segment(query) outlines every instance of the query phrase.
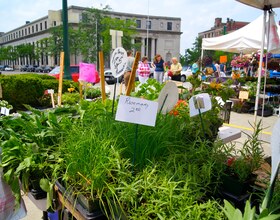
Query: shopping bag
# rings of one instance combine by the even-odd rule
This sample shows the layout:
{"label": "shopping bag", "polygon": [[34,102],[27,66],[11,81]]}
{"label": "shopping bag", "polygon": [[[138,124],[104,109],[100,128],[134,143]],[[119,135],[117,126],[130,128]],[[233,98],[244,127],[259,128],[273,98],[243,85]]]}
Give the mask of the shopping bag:
{"label": "shopping bag", "polygon": [[18,220],[26,216],[26,209],[24,201],[21,198],[21,202],[19,207],[16,206],[15,201],[16,203],[15,198],[9,185],[5,182],[3,178],[1,176],[0,181],[0,219],[11,220]]}

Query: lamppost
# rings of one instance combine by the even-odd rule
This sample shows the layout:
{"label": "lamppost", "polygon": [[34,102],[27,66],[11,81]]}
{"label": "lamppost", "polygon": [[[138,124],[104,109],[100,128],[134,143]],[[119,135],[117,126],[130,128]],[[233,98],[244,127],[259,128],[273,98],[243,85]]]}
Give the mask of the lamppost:
{"label": "lamppost", "polygon": [[150,24],[149,19],[149,0],[148,1],[148,11],[147,18],[146,27],[147,31],[147,35],[146,39],[147,37],[146,46],[146,55],[148,58],[149,46],[149,29],[150,25],[148,24]]}
{"label": "lamppost", "polygon": [[63,42],[64,60],[64,78],[69,79],[71,79],[70,70],[70,63],[69,48],[69,44],[68,27],[68,11],[67,0],[62,0],[62,10],[63,28]]}

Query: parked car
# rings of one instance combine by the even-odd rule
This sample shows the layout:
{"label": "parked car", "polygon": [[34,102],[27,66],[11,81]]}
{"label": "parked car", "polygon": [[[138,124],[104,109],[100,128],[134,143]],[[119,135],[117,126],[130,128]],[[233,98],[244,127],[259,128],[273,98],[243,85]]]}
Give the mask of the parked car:
{"label": "parked car", "polygon": [[43,70],[44,73],[50,73],[48,72],[52,71],[53,67],[49,66],[45,66]]}
{"label": "parked car", "polygon": [[10,66],[8,65],[4,65],[0,66],[0,71],[5,71],[5,68]]}
{"label": "parked car", "polygon": [[30,66],[28,65],[24,65],[20,67],[20,71],[23,72],[23,71],[27,71],[27,68]]}
{"label": "parked car", "polygon": [[191,67],[185,67],[185,65],[182,69],[181,74],[181,82],[185,82],[187,78],[191,75],[192,75],[192,72]]}
{"label": "parked car", "polygon": [[[79,66],[77,65],[73,65],[71,66],[70,67],[70,74],[73,80],[73,81],[77,82],[79,77]],[[47,74],[54,77],[57,79],[59,79],[60,71],[60,66],[58,66],[56,67]]]}
{"label": "parked car", "polygon": [[37,65],[31,65],[25,70],[28,72],[35,72],[35,69],[39,66]]}
{"label": "parked car", "polygon": [[43,72],[43,68],[44,70],[45,66],[37,66],[39,67],[35,68],[35,72]]}
{"label": "parked car", "polygon": [[[112,70],[109,69],[104,71],[105,80],[107,84],[115,84],[117,82],[117,78],[114,77],[112,73]],[[119,82],[120,84],[123,80],[123,75],[119,77]]]}
{"label": "parked car", "polygon": [[4,71],[5,70],[6,71],[13,71],[14,69],[12,68],[14,67],[9,66],[5,67]]}
{"label": "parked car", "polygon": [[149,62],[150,69],[150,73],[149,78],[154,78],[154,73],[155,69],[153,65],[151,64],[154,62]]}

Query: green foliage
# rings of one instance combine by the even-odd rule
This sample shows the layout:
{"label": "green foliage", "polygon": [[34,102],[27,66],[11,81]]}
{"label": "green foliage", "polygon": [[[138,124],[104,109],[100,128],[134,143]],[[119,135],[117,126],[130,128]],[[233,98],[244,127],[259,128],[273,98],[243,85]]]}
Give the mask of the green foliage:
{"label": "green foliage", "polygon": [[197,37],[195,40],[194,44],[193,42],[193,47],[190,49],[186,49],[185,54],[185,55],[180,57],[180,61],[182,65],[191,65],[199,60],[201,56],[201,52],[202,38]]}
{"label": "green foliage", "polygon": [[[45,100],[44,91],[48,89],[54,89],[55,92],[57,92],[58,86],[58,80],[50,76],[43,74],[20,74],[16,75],[0,75],[0,82],[2,86],[3,92],[3,98],[7,101],[17,110],[21,109],[25,109],[24,105],[26,104],[35,107],[41,107],[39,106],[45,107],[44,103],[49,107],[49,101],[45,102],[41,100]],[[61,92],[66,92],[70,85],[75,86],[73,87],[78,88],[78,84],[68,80],[63,80],[63,91]]]}
{"label": "green foliage", "polygon": [[149,100],[156,100],[158,97],[160,92],[164,85],[159,83],[154,79],[149,78],[146,83],[140,85],[140,82],[136,82],[137,91],[136,92],[132,92],[131,96],[138,97],[142,97]]}

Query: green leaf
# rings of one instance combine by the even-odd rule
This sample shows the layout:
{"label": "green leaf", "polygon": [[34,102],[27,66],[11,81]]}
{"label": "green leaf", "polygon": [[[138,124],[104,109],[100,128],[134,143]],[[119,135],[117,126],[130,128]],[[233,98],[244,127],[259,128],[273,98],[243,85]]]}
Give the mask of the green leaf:
{"label": "green leaf", "polygon": [[44,178],[40,180],[40,184],[41,190],[42,188],[45,192],[49,193],[50,191],[50,187],[51,185],[48,179],[44,179]]}
{"label": "green leaf", "polygon": [[253,220],[255,215],[255,207],[254,207],[251,209],[250,201],[248,200],[247,199],[245,208],[244,213],[244,218],[242,219],[247,220]]}

